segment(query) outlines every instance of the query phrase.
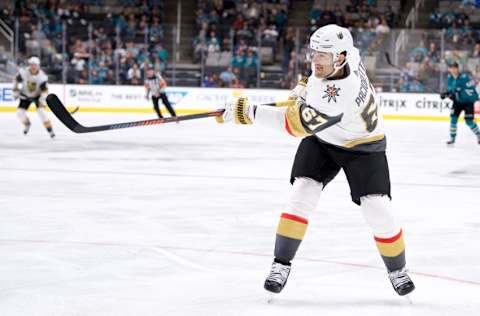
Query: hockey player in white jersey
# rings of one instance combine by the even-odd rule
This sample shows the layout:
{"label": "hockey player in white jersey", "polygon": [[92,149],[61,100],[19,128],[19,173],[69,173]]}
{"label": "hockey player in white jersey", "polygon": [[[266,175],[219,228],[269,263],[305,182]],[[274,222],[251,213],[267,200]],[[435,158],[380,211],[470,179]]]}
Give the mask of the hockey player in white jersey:
{"label": "hockey player in white jersey", "polygon": [[51,138],[55,137],[52,126],[45,109],[46,105],[46,98],[48,94],[48,89],[47,85],[48,79],[47,75],[40,69],[40,62],[39,58],[34,56],[28,59],[28,68],[21,68],[15,78],[13,86],[13,95],[15,99],[20,99],[20,100],[17,110],[17,114],[24,127],[23,134],[27,134],[30,128],[31,123],[26,113],[31,103],[35,103],[37,112],[44,126],[48,132]]}
{"label": "hockey player in white jersey", "polygon": [[[281,215],[277,229],[273,264],[264,285],[265,289],[278,294],[286,284],[291,268],[291,262],[306,232],[309,214],[314,210],[325,186],[343,169],[348,181],[353,202],[361,206],[363,214],[373,233],[375,242],[386,267],[389,278],[396,292],[400,295],[405,295],[414,290],[414,285],[406,271],[405,249],[402,230],[395,218],[390,206],[390,184],[388,164],[385,152],[386,142],[382,120],[378,114],[375,102],[375,91],[368,78],[358,51],[353,45],[353,40],[349,30],[335,25],[327,25],[314,32],[310,39],[308,56],[311,62],[312,76],[301,80],[290,96],[296,99],[295,105],[283,108],[262,107],[248,104],[247,98],[241,98],[232,104],[226,104],[224,114],[216,120],[221,123],[231,121],[241,124],[258,124],[272,127],[294,136],[303,138],[298,148],[293,165],[291,175],[292,192]],[[332,117],[335,124],[326,128],[332,121]]]}

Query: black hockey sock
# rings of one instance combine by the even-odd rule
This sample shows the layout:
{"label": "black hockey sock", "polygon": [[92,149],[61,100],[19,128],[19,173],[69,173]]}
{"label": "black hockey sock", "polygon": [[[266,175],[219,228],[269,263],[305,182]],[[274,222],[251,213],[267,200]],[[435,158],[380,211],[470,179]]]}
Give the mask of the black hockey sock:
{"label": "black hockey sock", "polygon": [[289,263],[293,259],[304,236],[307,228],[308,223],[307,219],[293,214],[283,213],[280,219],[277,230],[274,255],[277,262],[284,264]]}

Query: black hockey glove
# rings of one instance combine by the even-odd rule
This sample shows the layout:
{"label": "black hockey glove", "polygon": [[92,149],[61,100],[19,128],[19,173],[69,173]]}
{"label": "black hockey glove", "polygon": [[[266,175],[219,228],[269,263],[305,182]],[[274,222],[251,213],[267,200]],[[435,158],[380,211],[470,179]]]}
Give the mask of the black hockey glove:
{"label": "black hockey glove", "polygon": [[446,98],[449,98],[453,100],[453,94],[449,92],[444,92],[440,94],[440,97],[442,100]]}

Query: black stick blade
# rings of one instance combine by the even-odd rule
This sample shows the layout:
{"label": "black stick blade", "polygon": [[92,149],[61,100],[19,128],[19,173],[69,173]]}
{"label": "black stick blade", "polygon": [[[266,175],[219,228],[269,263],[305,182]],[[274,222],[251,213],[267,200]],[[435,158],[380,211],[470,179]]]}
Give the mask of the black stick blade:
{"label": "black stick blade", "polygon": [[385,54],[386,60],[389,65],[393,65],[391,61],[390,56],[388,52],[385,52]]}
{"label": "black stick blade", "polygon": [[58,97],[54,94],[49,94],[47,97],[47,103],[49,107],[56,117],[67,127],[74,132],[78,133],[82,133],[85,128],[74,119],[62,103]]}

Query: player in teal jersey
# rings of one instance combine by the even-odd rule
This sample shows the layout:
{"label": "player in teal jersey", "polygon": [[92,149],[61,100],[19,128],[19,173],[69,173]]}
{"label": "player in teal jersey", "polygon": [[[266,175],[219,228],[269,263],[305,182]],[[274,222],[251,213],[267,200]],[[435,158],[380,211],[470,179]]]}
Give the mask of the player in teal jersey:
{"label": "player in teal jersey", "polygon": [[458,64],[455,62],[450,64],[448,68],[449,73],[448,78],[448,92],[440,94],[442,99],[448,97],[453,100],[453,105],[451,110],[450,131],[450,140],[446,143],[452,146],[455,142],[457,131],[457,126],[458,118],[463,110],[464,112],[465,122],[472,131],[477,137],[478,142],[480,145],[480,130],[474,119],[474,104],[478,99],[478,95],[475,89],[475,84],[470,78],[468,74],[464,72],[460,72]]}

